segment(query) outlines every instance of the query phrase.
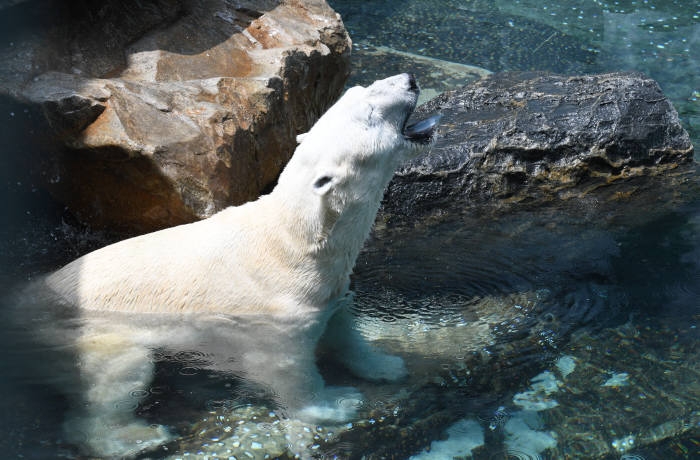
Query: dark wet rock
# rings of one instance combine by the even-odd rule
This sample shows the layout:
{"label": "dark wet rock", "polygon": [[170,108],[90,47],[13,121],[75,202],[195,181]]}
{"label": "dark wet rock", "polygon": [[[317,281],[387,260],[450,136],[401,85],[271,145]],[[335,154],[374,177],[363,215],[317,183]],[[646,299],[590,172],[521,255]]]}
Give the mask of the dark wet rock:
{"label": "dark wet rock", "polygon": [[324,0],[233,2],[223,1],[189,2],[174,0],[84,3],[35,0],[22,3],[2,11],[3,43],[0,47],[0,94],[14,120],[43,112],[47,126],[29,122],[39,143],[40,158],[32,164],[43,176],[52,193],[84,221],[98,227],[142,232],[204,218],[227,206],[254,199],[271,186],[295,148],[295,135],[308,129],[341,92],[348,73],[350,42],[340,19]]}
{"label": "dark wet rock", "polygon": [[677,113],[656,82],[638,73],[618,73],[584,76],[561,76],[539,73],[518,73],[493,74],[471,85],[440,96],[419,108],[415,115],[416,119],[442,112],[441,135],[431,153],[417,158],[401,168],[390,185],[383,203],[384,212],[391,214],[413,216],[443,213],[480,205],[501,209],[513,204],[540,204],[555,200],[580,199],[595,190],[609,185],[625,183],[634,178],[658,176],[693,162],[693,146],[679,122]]}

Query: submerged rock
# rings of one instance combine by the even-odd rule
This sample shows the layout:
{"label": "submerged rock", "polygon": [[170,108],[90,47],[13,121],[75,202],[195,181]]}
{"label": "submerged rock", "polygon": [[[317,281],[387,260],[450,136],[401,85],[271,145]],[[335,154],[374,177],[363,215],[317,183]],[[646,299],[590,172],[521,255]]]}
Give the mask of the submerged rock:
{"label": "submerged rock", "polygon": [[[522,393],[501,386],[489,399],[487,382],[475,389],[473,380],[459,392],[455,369],[441,375],[442,383],[421,385],[412,377],[403,390],[372,405],[367,418],[378,423],[354,423],[352,429],[329,441],[329,447],[341,441],[352,447],[352,455],[383,457],[393,453],[407,457],[425,451],[443,454],[439,458],[468,457],[471,449],[473,458],[484,459],[525,453],[528,458],[620,458],[621,454],[651,458],[666,458],[674,448],[663,444],[670,439],[696,438],[700,419],[698,408],[699,388],[697,384],[698,365],[693,326],[678,329],[677,325],[660,324],[655,320],[646,320],[638,324],[627,324],[595,333],[581,329],[561,351],[565,353],[546,370],[530,379],[529,384],[523,381],[524,373],[507,374],[510,363],[500,368],[496,363],[503,355],[482,363],[468,358],[462,374],[483,375],[494,383],[505,382],[533,394],[538,393],[542,401],[557,399],[558,404],[532,406],[522,404]],[[622,369],[629,375],[629,384],[613,387],[603,385],[608,378]],[[465,423],[465,416],[472,419],[470,428],[454,429]],[[488,416],[487,405],[504,404]],[[461,340],[459,328],[452,328],[456,343]],[[444,335],[434,343],[442,343],[448,335]],[[505,400],[510,394],[511,402]]]}
{"label": "submerged rock", "polygon": [[525,72],[492,74],[473,84],[435,98],[415,111],[418,119],[442,112],[442,133],[431,153],[417,158],[402,167],[390,184],[383,203],[383,210],[390,214],[413,216],[444,213],[475,205],[482,205],[502,209],[513,203],[542,203],[563,199],[580,198],[601,187],[639,177],[659,176],[693,160],[693,147],[672,105],[664,95],[656,82],[638,73],[616,73],[574,77]]}
{"label": "submerged rock", "polygon": [[273,458],[280,459],[291,459],[296,458],[311,459],[327,443],[335,439],[338,433],[347,429],[344,425],[324,427],[281,417],[274,411],[262,406],[247,404],[234,407],[228,407],[224,404],[211,410],[201,419],[187,427],[188,434],[179,438],[168,447],[168,451],[177,452],[165,458],[169,460],[175,460],[185,458],[199,459],[226,458],[261,460]]}
{"label": "submerged rock", "polygon": [[347,83],[349,87],[359,85],[366,86],[377,80],[392,75],[409,71],[415,75],[420,85],[421,91],[418,101],[419,105],[444,92],[477,80],[492,72],[475,66],[467,65],[394,49],[383,46],[375,46],[366,42],[353,42],[352,71]]}
{"label": "submerged rock", "polygon": [[45,1],[28,1],[4,10],[0,19],[4,27],[0,56],[4,64],[0,72],[0,97],[4,104],[20,105],[16,119],[43,112],[48,123],[47,130],[28,120],[41,141],[39,169],[51,191],[83,221],[95,226],[142,232],[204,218],[225,207],[254,199],[271,186],[294,150],[296,135],[308,129],[341,92],[349,71],[350,40],[338,15],[322,0],[207,1],[152,0],[123,2],[109,1],[92,5]]}
{"label": "submerged rock", "polygon": [[[699,369],[693,327],[681,327],[661,321],[641,321],[640,324],[629,323],[615,328],[606,329],[597,334],[582,332],[575,335],[567,350],[576,359],[577,365],[574,371],[563,379],[564,385],[558,395],[561,405],[539,413],[545,424],[557,434],[557,446],[551,450],[552,458],[615,458],[622,453],[633,454],[642,449],[650,452],[653,445],[670,438],[697,433],[700,415],[697,409],[700,396],[700,388],[697,383]],[[617,378],[625,382],[619,385],[609,385],[610,380]]]}

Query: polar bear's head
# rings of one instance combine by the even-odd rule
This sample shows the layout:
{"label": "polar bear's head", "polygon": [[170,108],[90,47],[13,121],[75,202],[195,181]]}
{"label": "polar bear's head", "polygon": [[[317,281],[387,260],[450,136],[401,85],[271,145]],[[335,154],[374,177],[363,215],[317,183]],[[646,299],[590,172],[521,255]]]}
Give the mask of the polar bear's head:
{"label": "polar bear's head", "polygon": [[407,122],[415,107],[420,88],[411,74],[402,74],[375,82],[367,87],[356,86],[350,89],[319,119],[309,132],[298,136],[299,144],[292,159],[281,175],[279,185],[287,189],[288,193],[299,192],[312,194],[320,198],[340,213],[344,207],[358,201],[376,201],[377,207],[385,188],[399,164],[407,158],[422,152],[430,146],[435,128],[435,122],[407,128]]}
{"label": "polar bear's head", "polygon": [[274,192],[301,220],[303,215],[316,239],[351,241],[359,241],[358,250],[372,225],[384,191],[399,164],[408,158],[426,150],[431,146],[437,120],[433,119],[407,127],[407,122],[415,107],[419,92],[415,78],[407,73],[374,82],[368,87],[358,86],[350,89],[319,119],[309,132],[298,137],[300,144],[280,177],[278,185]]}
{"label": "polar bear's head", "polygon": [[[414,109],[420,91],[414,77],[409,74],[403,74],[377,81],[367,87],[356,86],[348,90],[318,121],[309,132],[298,136],[297,139],[300,144],[294,156],[314,164],[318,170],[327,169],[329,179],[321,182],[328,185],[341,182],[344,175],[342,169],[355,172],[352,164],[359,160],[363,161],[374,160],[395,167],[409,156],[422,152],[432,139],[433,129],[417,131],[407,129],[407,122]],[[330,187],[324,187],[317,192],[328,191]]]}

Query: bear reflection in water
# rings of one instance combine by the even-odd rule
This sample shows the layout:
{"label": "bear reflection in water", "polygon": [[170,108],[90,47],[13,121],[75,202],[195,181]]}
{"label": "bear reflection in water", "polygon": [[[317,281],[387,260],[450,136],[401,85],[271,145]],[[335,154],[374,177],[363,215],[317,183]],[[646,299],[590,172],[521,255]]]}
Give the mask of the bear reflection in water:
{"label": "bear reflection in water", "polygon": [[337,400],[359,400],[363,397],[351,387],[326,387],[315,365],[315,351],[320,342],[352,373],[369,380],[398,380],[407,374],[402,360],[370,346],[353,327],[353,316],[348,310],[350,273],[373,223],[386,185],[401,162],[427,150],[432,143],[437,119],[406,127],[407,121],[415,107],[419,90],[412,75],[400,74],[364,87],[351,88],[317,122],[308,133],[298,136],[299,144],[273,192],[253,202],[223,210],[208,219],[129,239],[89,253],[30,286],[31,295],[51,295],[54,308],[36,329],[38,339],[67,349],[78,369],[76,382],[61,382],[72,398],[72,409],[65,423],[67,436],[89,454],[116,456],[133,455],[166,442],[172,436],[164,426],[146,424],[130,410],[119,409],[119,402],[147,392],[154,375],[153,349],[196,350],[207,355],[210,369],[244,377],[267,387],[288,416],[310,421],[346,421],[355,416],[353,405],[337,405]]}

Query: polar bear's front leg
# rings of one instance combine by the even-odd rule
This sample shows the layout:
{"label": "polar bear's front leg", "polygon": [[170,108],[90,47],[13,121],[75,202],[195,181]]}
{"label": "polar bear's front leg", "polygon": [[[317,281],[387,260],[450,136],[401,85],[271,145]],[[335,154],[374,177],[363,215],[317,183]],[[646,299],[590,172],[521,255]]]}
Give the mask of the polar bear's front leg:
{"label": "polar bear's front leg", "polygon": [[330,320],[327,326],[326,331],[322,339],[323,345],[332,351],[337,359],[345,365],[351,372],[359,377],[370,380],[398,381],[408,374],[402,358],[384,353],[376,347],[370,345],[355,327],[355,319],[347,305],[342,305]]}
{"label": "polar bear's front leg", "polygon": [[132,456],[168,441],[171,437],[166,428],[158,425],[150,425],[135,417],[134,410],[147,391],[153,376],[154,366],[150,359],[150,351],[147,347],[131,342],[121,334],[110,333],[84,334],[76,343],[77,364],[81,383],[79,393],[75,395],[74,408],[70,413],[64,426],[67,437],[93,455],[124,458]]}
{"label": "polar bear's front leg", "polygon": [[[316,365],[315,351],[317,340],[296,331],[279,331],[275,334],[258,334],[262,338],[255,343],[239,344],[234,349],[241,354],[239,363],[243,365],[243,375],[252,383],[262,385],[269,389],[286,416],[313,423],[336,422],[344,422],[356,418],[358,408],[362,403],[362,395],[352,387],[327,387]],[[266,343],[265,337],[274,337],[274,341]]]}

